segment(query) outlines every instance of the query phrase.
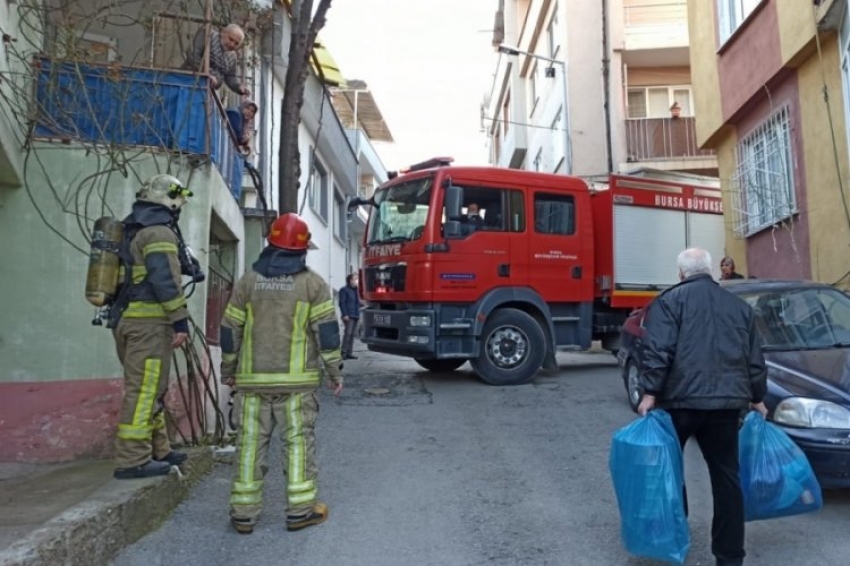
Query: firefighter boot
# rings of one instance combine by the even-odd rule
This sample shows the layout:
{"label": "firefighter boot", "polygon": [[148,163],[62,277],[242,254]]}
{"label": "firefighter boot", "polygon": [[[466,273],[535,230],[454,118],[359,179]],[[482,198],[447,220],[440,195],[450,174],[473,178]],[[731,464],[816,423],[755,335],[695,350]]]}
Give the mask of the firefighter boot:
{"label": "firefighter boot", "polygon": [[119,468],[114,470],[113,475],[114,479],[132,479],[152,477],[166,475],[170,472],[171,466],[166,462],[151,460],[139,466],[128,468]]}
{"label": "firefighter boot", "polygon": [[179,452],[171,450],[168,454],[161,458],[156,459],[156,461],[168,463],[171,466],[179,466],[187,460],[188,456],[186,453]]}
{"label": "firefighter boot", "polygon": [[253,520],[244,518],[231,517],[231,523],[234,528],[238,533],[243,534],[249,534],[253,533],[255,523]]}
{"label": "firefighter boot", "polygon": [[296,531],[310,526],[319,524],[325,521],[328,516],[328,508],[326,504],[322,503],[316,503],[310,511],[303,515],[296,516],[288,515],[286,521],[288,531]]}

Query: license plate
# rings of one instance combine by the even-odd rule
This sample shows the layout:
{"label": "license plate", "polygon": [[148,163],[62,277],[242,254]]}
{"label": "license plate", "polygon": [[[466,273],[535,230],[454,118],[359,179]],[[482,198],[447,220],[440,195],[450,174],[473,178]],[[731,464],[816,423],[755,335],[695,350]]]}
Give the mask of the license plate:
{"label": "license plate", "polygon": [[373,323],[376,325],[387,326],[391,325],[391,316],[387,314],[373,314]]}

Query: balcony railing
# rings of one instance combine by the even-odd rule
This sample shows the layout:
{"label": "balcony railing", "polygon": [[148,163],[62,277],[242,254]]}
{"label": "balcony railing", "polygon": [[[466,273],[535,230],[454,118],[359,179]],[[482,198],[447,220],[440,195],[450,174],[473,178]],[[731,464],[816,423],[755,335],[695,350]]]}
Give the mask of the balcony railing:
{"label": "balcony railing", "polygon": [[238,151],[233,132],[218,98],[209,88],[207,77],[179,71],[57,61],[39,57],[33,64],[37,67],[33,137],[117,146],[149,146],[183,154],[209,156],[216,165],[235,198],[240,197],[244,160]]}
{"label": "balcony railing", "polygon": [[626,119],[627,151],[629,161],[663,160],[682,159],[698,157],[710,157],[715,155],[714,151],[700,149],[696,141],[695,120],[693,117],[665,118]]}

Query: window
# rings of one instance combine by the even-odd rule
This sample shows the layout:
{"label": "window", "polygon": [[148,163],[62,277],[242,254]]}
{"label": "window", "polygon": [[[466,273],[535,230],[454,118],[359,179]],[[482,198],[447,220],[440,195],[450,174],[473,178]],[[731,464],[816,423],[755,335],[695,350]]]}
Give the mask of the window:
{"label": "window", "polygon": [[509,216],[508,214],[509,221],[508,230],[512,232],[525,232],[525,215],[524,196],[522,192],[517,190],[507,190],[507,196],[508,208]]}
{"label": "window", "polygon": [[[310,206],[326,223],[328,219],[328,176],[326,170],[316,158],[314,160],[310,178],[309,195]],[[313,150],[311,147],[311,154]]]}
{"label": "window", "polygon": [[535,232],[543,234],[566,235],[571,235],[575,233],[575,213],[574,198],[570,196],[537,193],[535,197]]}
{"label": "window", "polygon": [[725,43],[729,38],[754,10],[758,6],[762,0],[716,0],[721,44]]}
{"label": "window", "polygon": [[115,38],[86,31],[68,30],[57,30],[56,36],[53,40],[55,44],[55,51],[59,58],[67,58],[82,62],[91,63],[107,64],[115,60],[117,55],[117,42]]}
{"label": "window", "polygon": [[533,171],[542,171],[542,147],[537,152],[534,159],[533,164]]}
{"label": "window", "polygon": [[464,187],[463,215],[462,220],[462,231],[467,236],[480,231],[503,232],[523,232],[525,228],[525,211],[523,193],[517,190],[471,187]]}
{"label": "window", "polygon": [[539,99],[537,88],[537,64],[536,62],[532,65],[529,77],[529,83],[531,106],[530,116],[532,115]]}
{"label": "window", "polygon": [[628,88],[628,117],[632,119],[649,118],[671,118],[671,106],[677,103],[681,110],[679,115],[683,117],[693,116],[691,100],[691,88],[687,86],[663,86],[659,87],[642,87]]}
{"label": "window", "polygon": [[739,216],[736,220],[736,231],[741,235],[750,235],[764,228],[775,224],[797,212],[795,190],[793,177],[789,111],[787,107],[782,107],[740,142],[737,147],[738,166],[733,181],[737,183],[738,212]]}
{"label": "window", "polygon": [[334,234],[341,242],[345,242],[347,235],[347,213],[345,199],[344,197],[337,187],[335,187],[334,194],[334,211],[335,215],[334,230]]}
{"label": "window", "polygon": [[560,107],[551,124],[552,140],[553,164],[554,162],[553,172],[557,172],[558,170],[565,161],[564,138],[564,128],[561,123],[563,112],[563,107]]}
{"label": "window", "polygon": [[558,25],[558,5],[556,3],[553,9],[551,18],[547,30],[547,40],[548,54],[550,58],[555,58],[559,47],[556,36]]}
{"label": "window", "polygon": [[510,93],[507,93],[502,108],[502,118],[503,128],[506,135],[508,132],[511,120],[510,103]]}

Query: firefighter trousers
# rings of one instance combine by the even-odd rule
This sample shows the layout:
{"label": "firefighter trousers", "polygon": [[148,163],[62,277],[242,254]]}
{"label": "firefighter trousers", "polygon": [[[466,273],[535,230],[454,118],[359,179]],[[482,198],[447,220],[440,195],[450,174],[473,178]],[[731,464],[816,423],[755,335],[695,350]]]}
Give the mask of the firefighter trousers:
{"label": "firefighter trousers", "polygon": [[314,428],[318,413],[318,402],[314,392],[288,393],[263,393],[240,391],[237,397],[239,401],[239,427],[237,437],[236,471],[230,494],[230,514],[233,518],[256,521],[262,509],[262,493],[264,478],[268,470],[266,459],[274,427],[278,426],[282,444],[283,471],[287,482],[287,515],[296,516],[310,512],[316,502],[317,492],[317,468],[315,460],[315,441]]}
{"label": "firefighter trousers", "polygon": [[171,450],[165,424],[163,399],[168,384],[172,355],[173,328],[167,323],[122,318],[113,332],[118,357],[124,369],[124,391],[115,445],[115,465],[120,469],[140,466],[153,458],[158,459],[164,458]]}

